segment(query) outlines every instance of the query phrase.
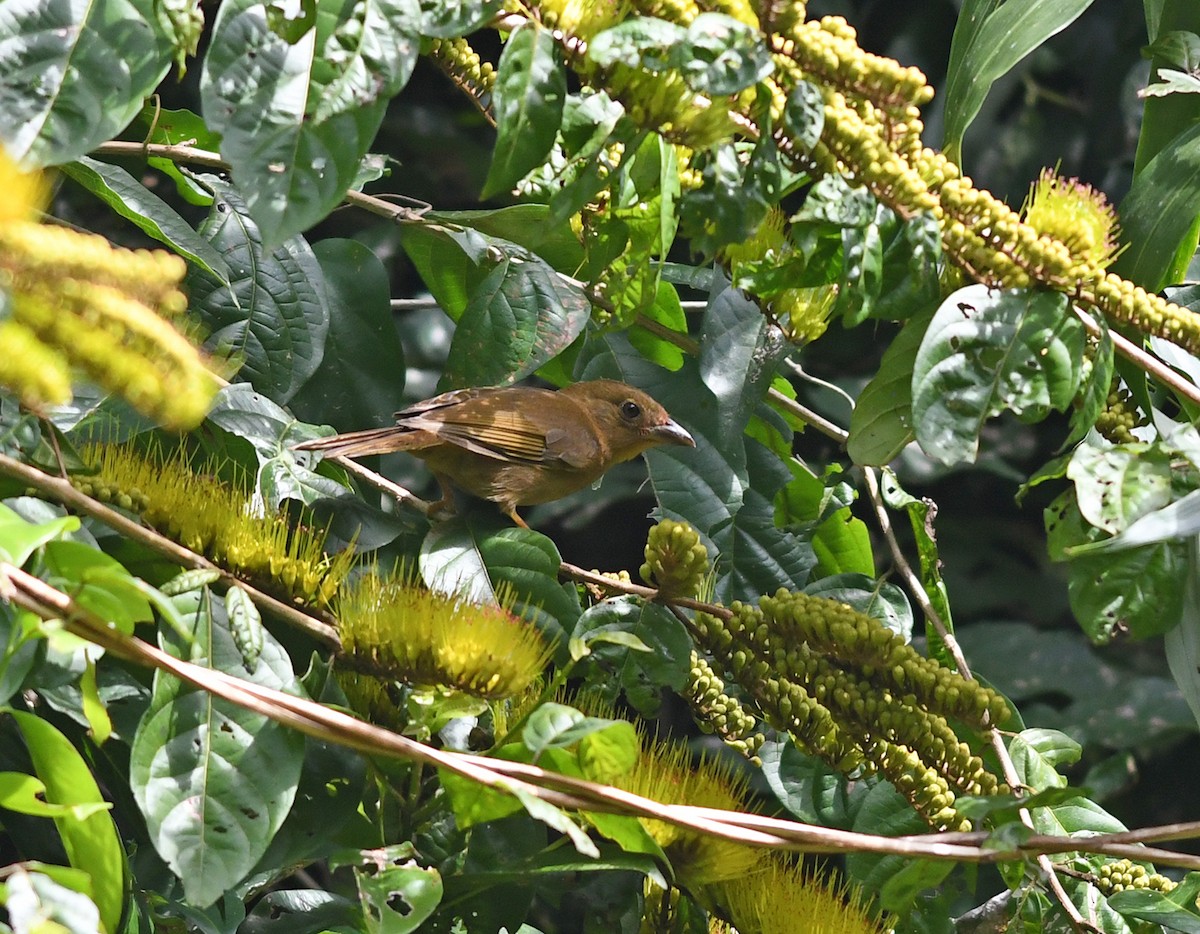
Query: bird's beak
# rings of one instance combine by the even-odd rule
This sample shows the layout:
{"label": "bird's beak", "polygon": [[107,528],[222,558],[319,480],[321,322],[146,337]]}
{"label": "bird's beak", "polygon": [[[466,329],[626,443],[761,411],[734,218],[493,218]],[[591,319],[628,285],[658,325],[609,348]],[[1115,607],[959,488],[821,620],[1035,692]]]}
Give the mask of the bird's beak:
{"label": "bird's beak", "polygon": [[651,436],[658,442],[693,447],[697,446],[689,432],[673,420],[669,419],[664,424],[653,427],[650,432]]}

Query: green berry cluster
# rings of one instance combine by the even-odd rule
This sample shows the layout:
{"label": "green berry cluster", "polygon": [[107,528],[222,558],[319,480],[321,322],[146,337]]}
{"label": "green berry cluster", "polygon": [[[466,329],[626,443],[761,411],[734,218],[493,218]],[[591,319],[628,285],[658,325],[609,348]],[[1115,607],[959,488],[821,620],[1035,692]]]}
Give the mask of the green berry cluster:
{"label": "green berry cluster", "polygon": [[757,722],[738,699],[725,693],[725,683],[705,659],[693,651],[688,684],[682,693],[696,716],[702,730],[715,733],[734,749],[753,761],[757,761],[757,752],[765,738],[761,732],[753,732]]}
{"label": "green berry cluster", "polygon": [[1105,438],[1115,444],[1135,443],[1137,439],[1133,434],[1133,429],[1149,424],[1149,419],[1140,411],[1129,390],[1114,380],[1103,410],[1097,418],[1095,428]]}
{"label": "green berry cluster", "polygon": [[949,725],[948,717],[978,729],[1004,720],[1010,712],[1002,696],[923,657],[880,622],[835,601],[782,590],[752,606],[734,603],[730,621],[699,613],[696,624],[699,641],[726,668],[772,726],[790,733],[801,747],[843,771],[877,771],[892,781],[931,825],[938,828],[962,829],[967,825],[952,809],[956,794],[997,794],[1003,787]]}
{"label": "green berry cluster", "polygon": [[656,586],[664,597],[697,596],[710,570],[707,550],[698,533],[690,524],[665,518],[651,528],[644,551],[645,561],[640,568],[640,575],[646,582]]}
{"label": "green berry cluster", "polygon": [[1144,866],[1134,863],[1128,859],[1121,859],[1104,864],[1096,873],[1096,885],[1106,896],[1129,889],[1149,889],[1168,894],[1178,884],[1161,874],[1149,872]]}
{"label": "green berry cluster", "polygon": [[428,50],[429,55],[452,81],[482,108],[486,107],[496,79],[495,67],[489,62],[483,61],[465,38],[433,39]]}

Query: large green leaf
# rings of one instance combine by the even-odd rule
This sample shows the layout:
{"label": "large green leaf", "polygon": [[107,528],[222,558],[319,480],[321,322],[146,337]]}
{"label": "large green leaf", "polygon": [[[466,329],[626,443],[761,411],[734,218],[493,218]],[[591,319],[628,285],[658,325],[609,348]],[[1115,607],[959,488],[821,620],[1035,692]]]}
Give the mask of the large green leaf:
{"label": "large green leaf", "polygon": [[257,390],[278,403],[285,404],[314,373],[322,361],[329,324],[329,304],[322,270],[309,244],[298,235],[268,250],[261,230],[248,213],[241,194],[221,179],[207,175],[204,181],[215,193],[214,209],[200,230],[224,258],[232,275],[228,285],[195,269],[188,279],[192,308],[209,330],[208,345],[233,354],[241,364],[240,376],[253,383]]}
{"label": "large green leaf", "polygon": [[205,117],[210,127],[223,135],[221,153],[232,165],[234,178],[268,245],[275,246],[324,217],[351,187],[381,121],[387,101],[407,83],[417,56],[420,10],[416,0],[370,0],[360,3],[325,0],[304,6],[300,19],[288,20],[276,9],[256,0],[232,0],[219,7],[201,77],[201,92]]}
{"label": "large green leaf", "polygon": [[1093,0],[1007,0],[1003,4],[990,0],[966,5],[955,34],[949,70],[946,78],[944,150],[951,159],[961,163],[963,136],[978,112],[992,84],[1006,74],[1031,52],[1079,17],[1091,4]]}
{"label": "large green leaf", "polygon": [[11,155],[33,167],[71,162],[124,129],[140,110],[143,102],[167,73],[174,49],[158,23],[154,0],[8,0],[0,5],[0,137]]}
{"label": "large green leaf", "polygon": [[553,145],[558,131],[567,89],[565,76],[554,35],[535,20],[530,20],[517,27],[505,44],[499,61],[492,102],[497,128],[497,139],[490,169],[481,196],[487,198],[509,189],[529,172],[539,166]]}
{"label": "large green leaf", "polygon": [[1008,410],[1028,420],[1041,420],[1053,409],[1064,410],[1073,400],[1080,382],[1084,343],[1084,326],[1068,311],[1065,295],[1019,291],[993,291],[982,285],[972,285],[949,296],[937,310],[923,338],[913,369],[913,420],[917,439],[925,453],[950,466],[975,459],[981,429],[986,420]]}
{"label": "large green leaf", "polygon": [[405,359],[390,308],[388,275],[380,259],[360,242],[347,239],[325,239],[312,246],[323,275],[330,312],[328,337],[320,366],[288,403],[297,416],[309,422],[332,425],[342,431],[392,424],[392,413],[404,407]]}
{"label": "large green leaf", "polygon": [[[91,893],[107,931],[117,931],[122,916],[127,872],[126,857],[112,817],[105,809],[85,817],[63,816],[54,818],[71,866],[86,872],[91,876]],[[24,738],[37,777],[45,786],[44,801],[53,805],[106,805],[105,801],[87,764],[68,739],[54,726],[34,714],[9,710]]]}
{"label": "large green leaf", "polygon": [[127,171],[120,167],[83,156],[76,162],[63,166],[62,172],[101,200],[121,216],[131,221],[146,234],[164,244],[205,272],[227,283],[231,274],[222,255],[182,217],[171,207],[151,192]]}
{"label": "large green leaf", "polygon": [[[305,746],[304,737],[288,728],[159,672],[155,677],[152,701],[133,740],[130,762],[130,784],[157,852],[182,881],[188,903],[201,908],[214,903],[254,867],[288,814],[296,792]],[[224,617],[222,605],[205,591],[175,598],[190,615],[193,627],[191,645],[183,645],[181,637],[168,630],[164,633],[172,652],[198,665],[233,674],[264,686],[303,696],[286,651],[267,633],[256,667],[248,674]]]}
{"label": "large green leaf", "polygon": [[[587,325],[591,307],[581,288],[558,274],[539,256],[520,244],[468,227],[432,222],[408,224],[402,230],[404,248],[442,309],[458,323],[442,380],[442,387],[504,384],[528,376],[569,346]],[[492,219],[484,218],[484,228],[493,227]]]}
{"label": "large green leaf", "polygon": [[1175,259],[1182,247],[1189,257],[1195,248],[1196,238],[1193,221],[1200,212],[1200,124],[1194,124],[1181,130],[1135,177],[1132,186],[1119,205],[1121,243],[1125,246],[1114,265],[1114,271],[1154,293],[1179,278]]}

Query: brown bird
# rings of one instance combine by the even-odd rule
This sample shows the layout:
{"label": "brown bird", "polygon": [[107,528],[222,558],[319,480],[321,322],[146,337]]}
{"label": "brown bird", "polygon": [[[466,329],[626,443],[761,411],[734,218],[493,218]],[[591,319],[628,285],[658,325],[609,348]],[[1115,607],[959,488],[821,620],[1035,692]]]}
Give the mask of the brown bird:
{"label": "brown bird", "polygon": [[443,494],[433,511],[452,505],[452,486],[494,502],[518,525],[527,527],[515,507],[552,501],[589,485],[615,464],[631,459],[649,448],[666,443],[695,447],[694,439],[646,393],[618,381],[598,380],[575,383],[557,391],[525,387],[463,389],[444,393],[395,413],[396,426],[345,433],[296,445],[296,449],[350,457],[405,451],[423,459],[439,481]]}

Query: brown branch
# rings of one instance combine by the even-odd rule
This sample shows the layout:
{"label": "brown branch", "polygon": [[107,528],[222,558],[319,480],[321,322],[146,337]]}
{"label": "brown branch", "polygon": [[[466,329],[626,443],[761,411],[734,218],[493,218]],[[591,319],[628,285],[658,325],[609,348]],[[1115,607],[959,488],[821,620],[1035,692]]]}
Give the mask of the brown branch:
{"label": "brown branch", "polygon": [[[117,658],[172,674],[187,683],[308,735],[371,755],[395,756],[444,769],[502,792],[522,791],[563,808],[609,811],[660,820],[747,845],[812,852],[868,852],[920,858],[992,863],[1032,855],[1042,848],[1047,852],[1136,853],[1138,858],[1149,858],[1150,851],[1129,845],[1117,835],[1082,838],[1034,837],[1015,850],[1002,852],[984,847],[986,834],[934,834],[894,838],[839,830],[754,814],[686,805],[667,805],[617,789],[524,764],[435,749],[323,705],[176,658],[136,637],[125,636],[63,593],[10,564],[0,562],[0,596],[43,617],[63,620],[68,630],[103,647]],[[1200,869],[1200,857],[1166,851],[1155,852],[1156,862]],[[1181,826],[1173,825],[1167,833],[1181,834]],[[1191,828],[1199,835],[1200,825]]]}

